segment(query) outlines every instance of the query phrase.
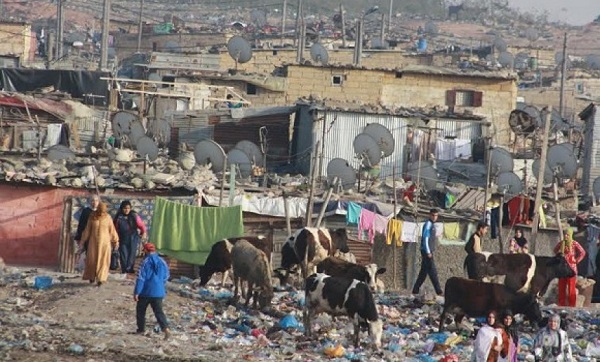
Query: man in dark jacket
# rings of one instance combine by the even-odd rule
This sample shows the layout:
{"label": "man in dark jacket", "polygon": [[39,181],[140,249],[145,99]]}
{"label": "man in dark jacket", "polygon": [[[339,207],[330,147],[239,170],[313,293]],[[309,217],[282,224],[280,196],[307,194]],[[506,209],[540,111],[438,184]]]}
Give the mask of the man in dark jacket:
{"label": "man in dark jacket", "polygon": [[76,232],[74,239],[80,248],[80,252],[87,250],[87,240],[83,240],[83,244],[81,238],[86,227],[90,214],[97,209],[100,202],[100,197],[96,193],[89,198],[89,205],[83,209],[79,218],[78,226]]}
{"label": "man in dark jacket", "polygon": [[439,211],[436,209],[431,209],[429,219],[424,223],[422,231],[420,248],[422,260],[420,271],[412,291],[413,294],[419,294],[419,290],[428,275],[431,280],[437,295],[444,295],[440,285],[436,268],[433,256],[437,243],[435,224],[439,215]]}
{"label": "man in dark jacket", "polygon": [[166,293],[166,283],[169,278],[169,270],[166,263],[156,252],[155,244],[147,243],[144,246],[144,251],[146,255],[140,266],[134,290],[134,299],[137,303],[136,309],[137,329],[136,334],[145,334],[145,316],[148,305],[150,305],[162,331],[165,333],[165,339],[169,339],[170,331],[168,327],[167,320],[162,308],[162,303]]}

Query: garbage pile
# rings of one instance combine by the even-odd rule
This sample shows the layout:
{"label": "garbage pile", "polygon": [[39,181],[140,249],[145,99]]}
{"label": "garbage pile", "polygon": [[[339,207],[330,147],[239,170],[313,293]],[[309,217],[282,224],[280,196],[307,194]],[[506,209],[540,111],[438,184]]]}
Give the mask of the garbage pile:
{"label": "garbage pile", "polygon": [[[30,353],[54,355],[81,355],[108,358],[113,361],[138,360],[173,360],[177,359],[222,360],[279,360],[301,361],[314,360],[351,361],[465,361],[470,359],[474,337],[482,321],[471,318],[460,331],[451,327],[440,333],[437,328],[443,299],[430,298],[427,292],[418,297],[388,293],[376,295],[380,315],[385,322],[382,348],[376,351],[365,337],[359,349],[352,346],[353,325],[347,318],[320,315],[312,322],[317,338],[305,338],[302,322],[303,293],[278,287],[271,307],[263,311],[246,308],[231,301],[232,291],[214,283],[200,288],[197,281],[182,277],[169,282],[165,307],[171,326],[172,338],[164,342],[157,324],[148,336],[129,335],[135,328],[135,304],[130,300],[134,281],[119,274],[111,274],[108,283],[101,288],[90,286],[77,275],[42,272],[35,269],[6,268],[0,275],[0,360],[21,360]],[[567,310],[567,329],[577,361],[596,361],[600,356],[600,313],[592,309]],[[518,319],[521,341],[520,360],[533,361],[532,344],[537,329]],[[146,319],[149,331],[157,323],[149,312]]]}

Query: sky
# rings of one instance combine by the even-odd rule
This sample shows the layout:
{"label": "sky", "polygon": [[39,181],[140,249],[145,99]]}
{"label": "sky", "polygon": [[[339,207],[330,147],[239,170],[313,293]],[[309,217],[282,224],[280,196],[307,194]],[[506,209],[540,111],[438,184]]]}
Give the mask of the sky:
{"label": "sky", "polygon": [[564,22],[574,25],[582,25],[592,22],[600,13],[600,0],[509,0],[509,4],[513,7],[522,9],[528,11],[535,9],[541,10],[548,10],[550,15],[550,20],[554,21],[558,20]]}

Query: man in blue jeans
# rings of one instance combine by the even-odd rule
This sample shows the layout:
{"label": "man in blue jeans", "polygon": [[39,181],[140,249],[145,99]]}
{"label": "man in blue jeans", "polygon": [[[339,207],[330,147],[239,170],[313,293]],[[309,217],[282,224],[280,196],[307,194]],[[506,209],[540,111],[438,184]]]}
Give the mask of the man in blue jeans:
{"label": "man in blue jeans", "polygon": [[156,252],[155,244],[147,243],[144,246],[145,257],[141,264],[139,269],[134,291],[134,299],[137,303],[136,308],[137,334],[145,334],[145,316],[148,305],[150,305],[162,331],[165,333],[165,339],[169,339],[170,331],[168,327],[167,320],[162,308],[162,303],[166,293],[165,285],[170,276],[168,267],[166,263]]}
{"label": "man in blue jeans", "polygon": [[443,291],[441,289],[433,256],[437,243],[436,236],[435,223],[438,218],[440,212],[436,209],[431,209],[429,219],[424,223],[422,232],[420,249],[422,258],[421,268],[412,291],[413,294],[419,294],[419,290],[428,275],[431,280],[437,295],[443,295]]}

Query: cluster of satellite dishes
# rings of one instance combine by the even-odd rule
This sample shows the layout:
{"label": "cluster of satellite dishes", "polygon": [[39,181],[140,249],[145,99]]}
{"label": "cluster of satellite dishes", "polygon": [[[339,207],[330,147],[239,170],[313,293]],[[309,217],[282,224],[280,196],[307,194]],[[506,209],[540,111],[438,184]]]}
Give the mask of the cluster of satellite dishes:
{"label": "cluster of satellite dishes", "polygon": [[[495,53],[488,56],[488,60],[496,60],[503,68],[518,69],[527,69],[530,65],[529,61],[530,57],[529,53],[523,52],[514,55],[508,51],[508,46],[505,40],[496,35],[492,42],[492,47]],[[539,35],[537,30],[533,28],[528,28],[522,35],[532,43],[538,39]]]}
{"label": "cluster of satellite dishes", "polygon": [[119,141],[120,145],[129,147],[136,150],[140,157],[147,158],[151,161],[158,159],[159,145],[156,140],[160,140],[161,144],[169,143],[170,135],[170,126],[168,122],[163,120],[155,121],[151,130],[147,131],[144,126],[139,120],[137,115],[126,111],[119,111],[112,116],[112,128],[113,136]]}
{"label": "cluster of satellite dishes", "polygon": [[215,172],[224,172],[224,166],[235,165],[237,173],[242,177],[248,177],[252,175],[252,171],[254,167],[265,167],[263,158],[263,154],[258,146],[252,142],[247,140],[239,141],[227,154],[219,144],[211,140],[202,140],[196,144],[194,151],[194,155],[197,165],[211,165],[211,169]]}
{"label": "cluster of satellite dishes", "polygon": [[[541,110],[534,106],[519,102],[516,109],[512,111],[509,117],[509,125],[512,131],[517,135],[527,137],[531,137],[537,128],[544,128],[547,111],[544,109]],[[572,127],[568,122],[564,120],[558,111],[553,109],[550,118],[551,120],[550,133],[554,133],[558,131],[565,131]]]}
{"label": "cluster of satellite dishes", "polygon": [[[363,131],[354,138],[353,147],[356,158],[360,161],[360,167],[371,168],[380,164],[381,160],[389,156],[394,152],[395,144],[394,139],[390,131],[383,125],[376,123],[371,123],[366,126]],[[357,171],[350,165],[348,161],[342,158],[334,158],[327,164],[327,177],[329,183],[333,183],[334,179],[338,179],[343,189],[347,190],[354,188],[357,178]]]}
{"label": "cluster of satellite dishes", "polygon": [[[516,196],[522,193],[524,189],[523,181],[519,177],[514,171],[514,162],[512,156],[507,150],[500,148],[493,148],[490,153],[490,179],[494,180],[499,192],[507,196],[512,197]],[[567,143],[562,143],[551,146],[548,150],[542,184],[549,185],[561,179],[568,179],[574,177],[576,173],[578,165],[574,150],[573,144]],[[532,164],[532,168],[533,176],[537,179],[539,176],[541,159],[535,159]]]}

